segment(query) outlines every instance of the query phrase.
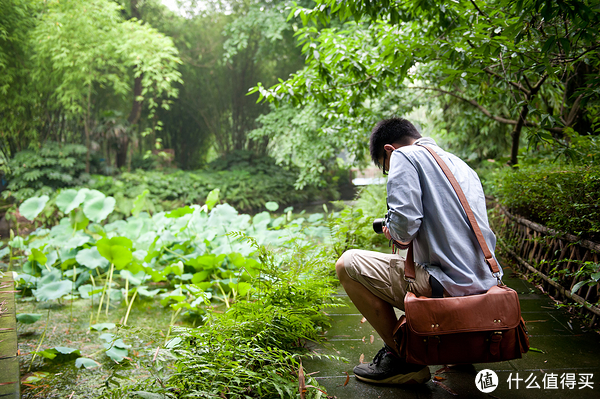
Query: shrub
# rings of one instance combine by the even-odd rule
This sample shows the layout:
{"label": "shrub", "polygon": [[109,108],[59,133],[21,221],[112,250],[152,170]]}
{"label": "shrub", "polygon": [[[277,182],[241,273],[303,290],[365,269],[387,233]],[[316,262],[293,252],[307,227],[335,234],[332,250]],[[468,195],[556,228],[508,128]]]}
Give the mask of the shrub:
{"label": "shrub", "polygon": [[85,166],[85,155],[87,151],[85,146],[73,144],[62,145],[54,142],[46,142],[40,149],[19,151],[9,162],[10,173],[8,175],[8,189],[2,192],[4,198],[14,197],[19,202],[35,195],[50,194],[58,189],[80,185],[86,181],[88,177],[84,172]]}
{"label": "shrub", "polygon": [[272,172],[268,173],[255,169],[243,170],[236,170],[210,171],[206,170],[193,172],[177,171],[170,173],[158,171],[145,171],[139,170],[133,173],[123,173],[117,177],[93,175],[88,187],[99,190],[105,194],[116,198],[118,211],[126,215],[132,204],[127,204],[145,191],[149,190],[148,199],[153,205],[156,211],[171,209],[184,204],[202,203],[210,191],[216,188],[220,188],[220,197],[226,202],[238,209],[246,212],[264,208],[265,203],[273,201],[283,205],[302,203],[312,200],[319,194],[315,188],[308,188],[301,190],[296,190],[293,186],[295,179],[288,171],[280,170],[278,174]]}
{"label": "shrub", "polygon": [[556,230],[569,233],[596,240],[600,239],[600,167],[596,165],[581,166],[553,164],[549,163],[529,166],[517,169],[504,169],[499,172],[493,186],[494,194],[502,204],[514,212],[527,218],[545,225]]}

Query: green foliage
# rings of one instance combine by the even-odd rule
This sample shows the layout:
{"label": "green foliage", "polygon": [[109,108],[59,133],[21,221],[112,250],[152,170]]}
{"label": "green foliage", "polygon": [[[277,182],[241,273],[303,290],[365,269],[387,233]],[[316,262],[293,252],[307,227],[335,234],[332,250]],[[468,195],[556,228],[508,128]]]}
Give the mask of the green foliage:
{"label": "green foliage", "polygon": [[46,13],[32,35],[35,45],[34,57],[39,66],[34,75],[35,80],[49,79],[57,85],[54,89],[53,97],[62,105],[67,112],[81,118],[89,118],[90,92],[95,85],[109,87],[118,95],[125,95],[130,93],[132,81],[130,74],[142,77],[142,95],[151,110],[155,109],[162,101],[162,97],[176,96],[177,92],[171,85],[175,82],[181,82],[176,66],[180,61],[170,39],[140,21],[131,20],[125,21],[120,18],[118,3],[102,0],[89,0],[84,2],[77,0],[67,0],[50,4]]}
{"label": "green foliage", "polygon": [[43,315],[41,314],[25,314],[21,313],[16,315],[16,318],[18,322],[26,324],[32,324],[38,321]]}
{"label": "green foliage", "polygon": [[[360,142],[369,127],[361,117],[361,110],[391,91],[404,91],[411,97],[443,96],[437,101],[428,101],[439,116],[440,127],[459,139],[462,148],[474,142],[482,144],[472,149],[478,157],[498,157],[511,146],[511,162],[516,165],[521,132],[532,134],[542,132],[551,140],[561,138],[570,127],[582,135],[598,135],[598,109],[597,74],[600,64],[597,23],[600,19],[600,10],[593,1],[558,2],[497,0],[484,2],[452,1],[441,5],[432,1],[377,2],[357,0],[319,0],[310,8],[295,5],[288,18],[303,24],[296,34],[306,60],[306,68],[268,89],[260,83],[252,90],[268,101],[293,104],[320,103],[329,110],[340,127],[350,127],[351,142]],[[466,109],[480,114],[473,119]]]}
{"label": "green foliage", "polygon": [[[180,95],[168,112],[160,111],[160,118],[165,122],[158,134],[170,148],[175,149],[177,166],[187,170],[199,168],[212,159],[210,155],[212,148],[219,156],[232,151],[247,149],[264,155],[267,141],[250,139],[247,134],[256,126],[255,118],[269,111],[268,105],[256,103],[256,96],[246,96],[248,89],[258,81],[274,84],[278,78],[301,68],[303,61],[293,39],[293,26],[286,23],[286,2],[253,0],[245,1],[205,2],[201,7],[194,9],[194,2],[182,2],[182,7],[189,7],[185,17],[165,12],[144,12],[143,18],[154,26],[173,38],[183,62],[179,69],[186,84],[178,86]],[[147,1],[142,9],[148,10]]]}
{"label": "green foliage", "polygon": [[593,286],[597,285],[600,280],[600,263],[596,263],[587,261],[582,263],[584,264],[572,275],[580,278],[580,281],[571,288],[571,293],[577,293],[583,286],[587,285],[589,290],[591,290]]}
{"label": "green foliage", "polygon": [[[208,311],[202,326],[195,328],[177,328],[175,338],[166,343],[156,361],[145,363],[153,377],[124,388],[118,387],[104,393],[104,399],[118,391],[123,398],[128,393],[143,392],[148,395],[164,393],[164,387],[168,387],[170,392],[178,397],[196,397],[219,398],[226,394],[228,398],[263,398],[268,397],[291,398],[297,397],[300,379],[306,379],[306,398],[320,397],[317,383],[309,375],[301,376],[301,355],[307,351],[301,347],[305,340],[320,340],[322,328],[328,326],[328,319],[322,310],[328,306],[335,306],[337,302],[332,299],[334,288],[331,271],[331,259],[312,245],[294,246],[294,250],[273,252],[257,244],[254,239],[248,238],[257,252],[256,274],[251,281],[253,288],[245,300],[235,302],[226,312]],[[175,360],[170,373],[164,368],[165,358]],[[125,335],[138,335],[137,331],[125,331]]]}
{"label": "green foliage", "polygon": [[499,172],[492,191],[502,204],[518,214],[547,226],[556,230],[598,240],[600,236],[600,169],[597,165],[577,166],[547,163],[543,163],[513,170],[507,168]]}
{"label": "green foliage", "polygon": [[86,148],[80,145],[72,144],[61,145],[57,143],[47,142],[40,148],[36,150],[27,150],[19,152],[9,161],[10,173],[8,177],[9,182],[8,189],[2,193],[4,198],[14,197],[19,202],[35,195],[50,194],[61,188],[80,185],[87,180],[88,175],[82,173],[85,167],[85,158]]}
{"label": "green foliage", "polygon": [[5,165],[1,165],[5,158],[11,158],[19,148],[26,148],[32,139],[38,139],[38,129],[41,114],[40,109],[32,105],[40,102],[39,93],[35,92],[30,85],[30,63],[29,50],[30,46],[29,33],[36,23],[36,15],[39,9],[39,3],[28,0],[3,0],[0,4],[0,163],[0,169],[4,169]]}
{"label": "green foliage", "polygon": [[387,212],[387,194],[385,185],[373,185],[363,187],[360,192],[356,201],[351,205],[346,207],[340,212],[329,219],[329,224],[332,236],[332,250],[337,257],[341,256],[345,251],[355,248],[362,249],[374,249],[384,245],[388,242],[383,235],[378,235],[374,233],[372,225],[374,219],[380,218],[384,217]]}
{"label": "green foliage", "polygon": [[[318,385],[308,372],[302,372],[301,357],[311,355],[302,347],[306,340],[319,341],[330,321],[324,310],[338,304],[332,267],[337,256],[336,250],[349,242],[334,244],[332,240],[351,238],[353,245],[369,245],[372,218],[382,216],[385,211],[385,187],[366,187],[350,213],[327,212],[295,219],[288,207],[280,217],[265,211],[252,217],[240,214],[228,205],[202,206],[194,205],[151,215],[141,210],[136,216],[102,225],[91,222],[75,227],[73,221],[82,210],[78,192],[68,192],[57,204],[71,213],[52,229],[39,229],[24,239],[10,241],[14,256],[22,266],[15,278],[23,295],[33,290],[40,300],[56,298],[66,294],[88,298],[110,297],[118,303],[118,293],[122,292],[131,302],[154,298],[173,313],[172,321],[185,313],[201,325],[196,328],[170,328],[167,336],[111,323],[95,323],[90,328],[100,331],[110,329],[110,334],[100,335],[105,347],[101,354],[118,363],[111,371],[103,397],[228,397],[233,398],[298,397],[299,379],[306,387],[305,398],[323,397]],[[138,379],[131,385],[123,383],[123,368],[146,368],[150,377],[142,382]],[[96,368],[100,363],[73,352],[76,367]],[[330,234],[328,226],[360,226],[352,231]],[[164,340],[160,348],[150,348],[141,342]],[[279,204],[268,203],[271,211],[279,208]],[[51,297],[41,297],[51,291],[56,293]],[[143,335],[151,335],[148,340],[139,340]],[[161,283],[151,288],[150,283]]]}
{"label": "green foliage", "polygon": [[272,159],[265,157],[258,157],[249,152],[235,152],[228,156],[214,161],[208,169],[194,172],[177,171],[170,173],[155,171],[143,171],[139,170],[134,173],[123,173],[116,178],[97,175],[93,175],[90,183],[91,187],[115,198],[117,211],[121,214],[128,216],[134,209],[133,200],[147,190],[145,210],[155,212],[169,209],[185,204],[202,203],[209,193],[216,188],[220,189],[220,199],[243,211],[259,210],[263,208],[267,202],[273,201],[283,205],[287,205],[307,202],[323,194],[313,187],[307,187],[302,190],[296,190],[294,186],[297,174],[288,168],[277,165]]}
{"label": "green foliage", "polygon": [[[300,350],[299,346],[303,340],[319,340],[319,329],[328,323],[321,309],[329,302],[334,291],[326,258],[321,257],[316,261],[309,261],[306,247],[298,252],[289,254],[283,262],[275,262],[272,256],[265,249],[260,248],[261,272],[254,283],[256,289],[248,301],[238,302],[225,314],[211,313],[204,326],[198,329],[188,329],[184,331],[182,344],[174,350],[180,359],[176,364],[176,373],[169,379],[169,384],[176,388],[186,397],[201,395],[218,398],[223,393],[232,398],[296,397],[298,388],[299,358],[294,353]],[[307,397],[314,397],[318,390],[308,388]],[[202,378],[196,375],[201,368]]]}

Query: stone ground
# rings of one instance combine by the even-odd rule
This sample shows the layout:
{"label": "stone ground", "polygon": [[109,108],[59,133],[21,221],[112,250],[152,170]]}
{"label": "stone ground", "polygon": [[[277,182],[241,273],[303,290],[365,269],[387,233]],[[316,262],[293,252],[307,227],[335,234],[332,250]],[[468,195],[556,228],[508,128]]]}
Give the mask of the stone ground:
{"label": "stone ground", "polygon": [[[341,399],[442,398],[464,397],[471,398],[600,398],[600,335],[594,331],[587,331],[580,321],[563,309],[557,308],[552,300],[526,281],[518,277],[510,268],[504,267],[504,282],[519,293],[522,314],[529,333],[531,350],[520,359],[502,362],[448,368],[443,365],[429,366],[433,379],[420,386],[405,387],[373,385],[356,380],[352,372],[353,368],[364,354],[364,362],[369,362],[384,344],[368,322],[361,323],[362,317],[341,289],[338,294],[347,303],[347,307],[333,308],[330,313],[333,319],[333,326],[326,334],[327,342],[314,348],[314,352],[344,357],[350,362],[322,359],[304,360],[304,367],[308,373],[313,373],[318,382],[327,389],[328,395]],[[480,392],[475,382],[477,373],[484,369],[491,369],[498,375],[499,381],[495,390],[489,393]]]}

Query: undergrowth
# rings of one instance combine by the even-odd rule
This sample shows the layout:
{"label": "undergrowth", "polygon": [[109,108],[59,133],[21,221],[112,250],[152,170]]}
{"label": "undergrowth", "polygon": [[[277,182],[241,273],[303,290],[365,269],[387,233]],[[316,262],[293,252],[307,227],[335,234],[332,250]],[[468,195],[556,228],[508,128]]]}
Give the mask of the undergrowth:
{"label": "undergrowth", "polygon": [[[324,307],[336,306],[337,302],[332,295],[335,291],[330,256],[313,246],[296,246],[294,250],[286,253],[275,253],[258,244],[252,239],[247,237],[257,250],[261,270],[252,281],[254,289],[245,299],[236,301],[223,314],[213,308],[207,311],[202,326],[195,328],[179,328],[175,330],[175,337],[162,348],[161,357],[166,353],[175,360],[164,362],[154,360],[140,365],[148,368],[152,376],[146,380],[130,385],[115,384],[103,393],[102,398],[134,398],[138,397],[189,398],[294,398],[302,391],[301,397],[310,398],[322,397],[324,392],[310,376],[304,373],[301,363],[302,356],[310,356],[303,345],[307,340],[320,342],[322,329],[329,326],[330,320],[323,311]],[[129,364],[125,367],[141,366]]]}
{"label": "undergrowth", "polygon": [[579,166],[547,163],[523,167],[518,169],[503,169],[498,175],[493,186],[494,194],[503,206],[507,207],[517,214],[556,230],[573,234],[596,241],[600,241],[600,167],[596,165]]}

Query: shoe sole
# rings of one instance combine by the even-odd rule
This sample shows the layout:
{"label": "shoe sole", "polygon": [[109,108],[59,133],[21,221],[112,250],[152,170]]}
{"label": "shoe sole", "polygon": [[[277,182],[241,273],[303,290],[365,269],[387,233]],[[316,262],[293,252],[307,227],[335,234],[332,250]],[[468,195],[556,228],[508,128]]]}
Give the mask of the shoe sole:
{"label": "shoe sole", "polygon": [[430,368],[426,367],[419,371],[406,374],[401,374],[390,377],[386,379],[381,380],[377,380],[371,379],[361,376],[355,374],[356,378],[362,381],[371,383],[376,384],[394,384],[398,385],[403,384],[422,384],[426,382],[431,378]]}

